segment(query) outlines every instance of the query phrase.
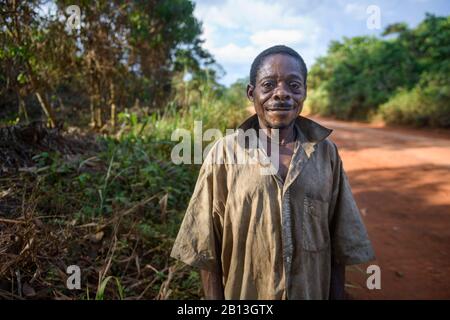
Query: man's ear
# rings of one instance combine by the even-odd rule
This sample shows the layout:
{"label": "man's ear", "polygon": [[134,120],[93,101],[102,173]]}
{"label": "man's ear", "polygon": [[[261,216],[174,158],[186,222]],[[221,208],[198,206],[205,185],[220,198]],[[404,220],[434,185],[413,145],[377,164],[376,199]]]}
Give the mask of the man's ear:
{"label": "man's ear", "polygon": [[250,84],[248,84],[247,87],[247,96],[249,100],[253,102],[254,100],[254,86]]}

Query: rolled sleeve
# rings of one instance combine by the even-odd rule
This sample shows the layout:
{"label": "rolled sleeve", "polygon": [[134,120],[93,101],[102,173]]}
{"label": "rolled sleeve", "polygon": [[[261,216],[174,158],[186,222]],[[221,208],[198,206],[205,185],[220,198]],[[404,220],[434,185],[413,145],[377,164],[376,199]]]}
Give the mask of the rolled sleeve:
{"label": "rolled sleeve", "polygon": [[172,257],[192,266],[213,272],[217,272],[217,268],[220,268],[221,236],[221,216],[217,209],[215,194],[215,178],[214,165],[210,164],[204,164],[200,170],[198,179],[192,196],[176,239],[171,252]]}

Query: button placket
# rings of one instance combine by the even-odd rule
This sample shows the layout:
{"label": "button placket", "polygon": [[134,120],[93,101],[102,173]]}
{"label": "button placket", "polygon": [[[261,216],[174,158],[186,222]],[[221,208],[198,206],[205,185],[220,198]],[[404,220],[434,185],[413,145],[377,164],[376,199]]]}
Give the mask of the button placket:
{"label": "button placket", "polygon": [[289,298],[289,291],[288,293],[290,282],[290,274],[292,261],[293,247],[291,221],[290,193],[288,188],[284,194],[282,198],[282,222],[283,226],[282,230],[283,250],[284,269],[285,275],[285,287],[287,298]]}

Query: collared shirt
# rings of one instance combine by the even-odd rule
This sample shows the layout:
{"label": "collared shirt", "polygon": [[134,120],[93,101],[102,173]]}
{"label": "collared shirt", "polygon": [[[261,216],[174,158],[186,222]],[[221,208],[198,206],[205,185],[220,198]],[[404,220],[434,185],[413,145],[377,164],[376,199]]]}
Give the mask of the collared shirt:
{"label": "collared shirt", "polygon": [[[222,271],[225,299],[328,299],[330,291],[331,267],[332,258],[344,265],[363,263],[374,259],[374,253],[355,201],[336,146],[327,138],[332,131],[307,118],[300,116],[295,121],[296,143],[285,182],[276,173],[262,174],[262,163],[240,164],[214,161],[210,159],[233,157],[230,153],[243,148],[248,153],[252,148],[239,142],[239,133],[228,135],[221,139],[213,146],[200,170],[199,177],[170,256],[193,266],[214,272]],[[239,127],[245,130],[252,128],[258,129],[257,115],[253,115]]]}

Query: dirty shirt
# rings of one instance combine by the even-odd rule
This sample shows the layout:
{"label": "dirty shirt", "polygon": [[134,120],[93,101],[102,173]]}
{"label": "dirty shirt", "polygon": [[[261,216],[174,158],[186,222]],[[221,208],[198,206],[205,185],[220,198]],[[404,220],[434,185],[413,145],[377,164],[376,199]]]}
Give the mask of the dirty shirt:
{"label": "dirty shirt", "polygon": [[[251,153],[252,146],[240,143],[236,132],[220,139],[211,149],[200,170],[196,185],[172,250],[171,256],[189,265],[213,272],[221,272],[225,299],[328,299],[330,294],[331,271],[332,259],[342,265],[347,265],[363,263],[374,259],[374,253],[352,193],[351,188],[336,146],[328,137],[332,131],[309,119],[299,116],[295,121],[296,142],[286,179],[282,180],[278,174],[261,174],[261,163],[238,164],[211,160],[229,156],[239,148]],[[257,116],[253,115],[240,126],[242,130],[259,129]]]}

